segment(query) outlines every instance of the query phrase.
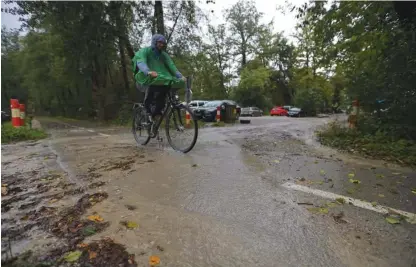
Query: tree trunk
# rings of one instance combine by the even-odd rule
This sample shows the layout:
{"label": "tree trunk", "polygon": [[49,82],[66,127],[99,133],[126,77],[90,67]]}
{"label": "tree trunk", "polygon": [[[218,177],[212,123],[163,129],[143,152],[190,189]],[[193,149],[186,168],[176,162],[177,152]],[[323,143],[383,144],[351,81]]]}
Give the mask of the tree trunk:
{"label": "tree trunk", "polygon": [[162,1],[155,1],[154,12],[154,23],[153,28],[156,29],[156,33],[160,34],[165,35],[164,19],[163,12],[163,6]]}
{"label": "tree trunk", "polygon": [[129,82],[127,72],[125,57],[124,49],[122,40],[120,38],[119,40],[119,49],[121,65],[122,69],[122,73],[124,81],[126,93],[128,93],[130,86],[129,87]]}

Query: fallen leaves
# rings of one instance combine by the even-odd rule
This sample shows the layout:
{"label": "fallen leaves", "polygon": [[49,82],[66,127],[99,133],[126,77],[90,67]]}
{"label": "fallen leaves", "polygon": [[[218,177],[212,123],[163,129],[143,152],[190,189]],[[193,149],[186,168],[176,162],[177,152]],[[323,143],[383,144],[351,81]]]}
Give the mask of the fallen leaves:
{"label": "fallen leaves", "polygon": [[102,222],[104,219],[100,216],[96,214],[92,215],[91,215],[87,217],[89,219],[87,220],[98,222]]}
{"label": "fallen leaves", "polygon": [[400,219],[395,217],[389,216],[387,218],[386,216],[386,221],[391,224],[400,224]]}
{"label": "fallen leaves", "polygon": [[130,221],[123,221],[121,222],[120,223],[120,224],[125,226],[126,228],[130,229],[134,229],[138,227],[139,226],[136,222]]}
{"label": "fallen leaves", "polygon": [[319,207],[314,207],[312,208],[308,208],[306,209],[312,213],[315,213],[328,214],[328,212],[329,212],[327,208]]}
{"label": "fallen leaves", "polygon": [[377,195],[381,198],[384,198],[386,196],[383,194],[379,194]]}
{"label": "fallen leaves", "polygon": [[321,169],[320,171],[320,175],[324,176],[326,174],[325,170]]}
{"label": "fallen leaves", "polygon": [[64,256],[64,260],[67,262],[75,262],[79,259],[82,254],[82,251],[78,250],[70,252],[69,252]]}
{"label": "fallen leaves", "polygon": [[359,184],[362,182],[359,180],[353,179],[349,179],[350,182],[355,184]]}
{"label": "fallen leaves", "polygon": [[416,188],[412,188],[411,191],[413,194],[416,194]]}
{"label": "fallen leaves", "polygon": [[345,204],[346,200],[343,198],[336,198],[336,202],[338,202],[340,204]]}
{"label": "fallen leaves", "polygon": [[382,174],[377,174],[376,177],[380,179],[384,178],[384,175]]}
{"label": "fallen leaves", "polygon": [[348,176],[350,178],[354,178],[355,177],[355,173],[349,173]]}
{"label": "fallen leaves", "polygon": [[89,253],[89,258],[90,260],[96,258],[97,256],[97,252],[95,252],[90,250],[88,251]]}
{"label": "fallen leaves", "polygon": [[157,256],[152,255],[152,256],[149,257],[149,264],[150,266],[154,266],[160,264],[160,258]]}
{"label": "fallen leaves", "polygon": [[374,202],[371,202],[371,204],[373,207],[377,206],[378,203],[376,201],[372,201]]}
{"label": "fallen leaves", "polygon": [[81,243],[76,246],[79,248],[84,248],[88,247],[88,244],[84,243]]}
{"label": "fallen leaves", "polygon": [[1,190],[1,194],[2,196],[6,196],[8,192],[7,185],[8,184],[2,184]]}
{"label": "fallen leaves", "polygon": [[278,160],[274,160],[274,163],[278,163],[277,164],[281,162]]}

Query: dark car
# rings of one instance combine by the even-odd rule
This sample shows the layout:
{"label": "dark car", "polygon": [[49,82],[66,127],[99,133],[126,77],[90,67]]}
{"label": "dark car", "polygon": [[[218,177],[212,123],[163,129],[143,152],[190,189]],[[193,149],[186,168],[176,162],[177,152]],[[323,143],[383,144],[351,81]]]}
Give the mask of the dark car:
{"label": "dark car", "polygon": [[288,116],[291,117],[301,117],[305,116],[305,112],[300,108],[292,107],[288,112]]}
{"label": "dark car", "polygon": [[2,125],[3,123],[11,120],[11,118],[10,114],[6,113],[5,111],[1,111],[1,121]]}
{"label": "dark car", "polygon": [[193,110],[194,114],[197,118],[201,119],[207,122],[215,122],[216,120],[217,109],[219,108],[221,112],[221,116],[224,116],[225,112],[227,106],[231,105],[230,102],[222,100],[214,100],[216,101],[211,101],[204,104],[204,106]]}

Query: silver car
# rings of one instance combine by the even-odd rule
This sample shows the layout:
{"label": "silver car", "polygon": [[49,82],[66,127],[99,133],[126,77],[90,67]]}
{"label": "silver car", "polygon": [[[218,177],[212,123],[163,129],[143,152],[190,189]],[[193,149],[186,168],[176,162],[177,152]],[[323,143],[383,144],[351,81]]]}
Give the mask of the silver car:
{"label": "silver car", "polygon": [[203,106],[208,102],[210,101],[198,100],[194,100],[190,102],[189,105],[190,109],[193,110],[199,108]]}
{"label": "silver car", "polygon": [[256,107],[246,107],[241,109],[241,113],[240,115],[241,117],[246,116],[254,117],[255,116],[262,116],[264,111]]}

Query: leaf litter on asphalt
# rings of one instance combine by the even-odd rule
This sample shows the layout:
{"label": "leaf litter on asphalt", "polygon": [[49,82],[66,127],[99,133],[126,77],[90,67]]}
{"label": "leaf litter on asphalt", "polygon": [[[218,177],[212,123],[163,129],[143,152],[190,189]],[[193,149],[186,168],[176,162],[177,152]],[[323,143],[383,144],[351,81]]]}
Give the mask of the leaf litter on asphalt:
{"label": "leaf litter on asphalt", "polygon": [[355,177],[355,173],[349,173],[348,176],[350,178],[354,178]]}
{"label": "leaf litter on asphalt", "polygon": [[355,184],[359,184],[362,182],[359,180],[353,179],[349,179],[350,182]]}

